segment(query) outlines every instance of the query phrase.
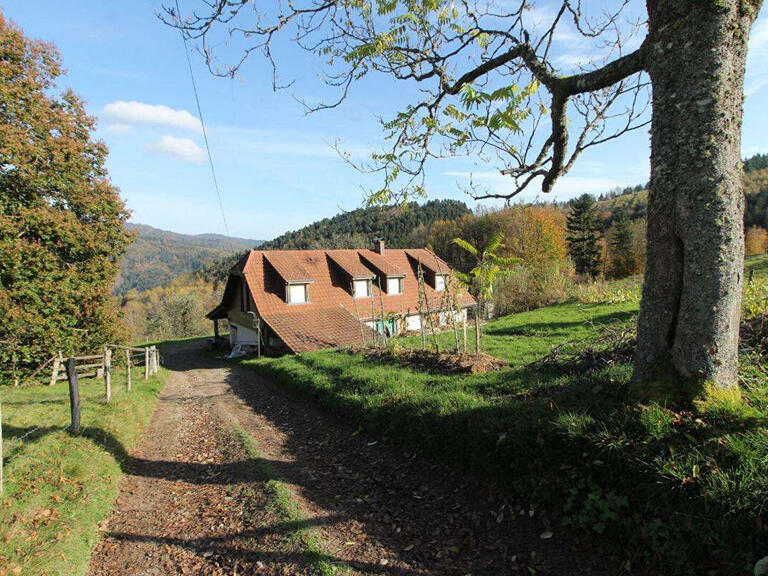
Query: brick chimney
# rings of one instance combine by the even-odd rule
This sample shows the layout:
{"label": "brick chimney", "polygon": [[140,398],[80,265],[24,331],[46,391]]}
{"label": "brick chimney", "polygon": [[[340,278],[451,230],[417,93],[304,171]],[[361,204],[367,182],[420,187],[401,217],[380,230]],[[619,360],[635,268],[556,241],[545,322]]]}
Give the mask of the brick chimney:
{"label": "brick chimney", "polygon": [[381,255],[384,255],[385,249],[385,243],[384,239],[380,238],[375,238],[373,241],[373,251]]}

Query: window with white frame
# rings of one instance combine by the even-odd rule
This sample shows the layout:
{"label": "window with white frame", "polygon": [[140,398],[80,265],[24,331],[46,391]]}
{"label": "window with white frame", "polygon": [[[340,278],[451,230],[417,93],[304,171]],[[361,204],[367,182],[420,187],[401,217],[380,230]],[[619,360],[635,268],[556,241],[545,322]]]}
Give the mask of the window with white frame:
{"label": "window with white frame", "polygon": [[309,302],[308,293],[308,284],[291,284],[287,286],[287,302],[290,304],[297,304]]}
{"label": "window with white frame", "polygon": [[404,279],[399,277],[391,278],[393,277],[387,277],[387,294],[392,295],[403,294],[403,289]]}
{"label": "window with white frame", "polygon": [[371,296],[371,281],[367,279],[361,280],[353,280],[353,294],[354,298],[366,298]]}
{"label": "window with white frame", "polygon": [[436,275],[435,276],[435,290],[437,291],[441,291],[445,290],[446,283],[444,275],[438,275],[440,274]]}

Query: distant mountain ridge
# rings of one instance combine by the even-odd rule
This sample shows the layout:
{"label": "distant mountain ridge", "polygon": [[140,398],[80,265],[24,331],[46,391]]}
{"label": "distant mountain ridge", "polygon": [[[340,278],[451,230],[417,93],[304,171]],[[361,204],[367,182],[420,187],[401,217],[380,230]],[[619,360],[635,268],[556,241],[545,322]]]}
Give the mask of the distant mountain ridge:
{"label": "distant mountain ridge", "polygon": [[210,233],[194,234],[183,234],[164,230],[143,224],[127,223],[125,228],[136,235],[121,262],[121,269],[113,290],[116,295],[122,296],[134,289],[140,291],[166,284],[181,275],[191,273],[226,258],[234,253],[239,254],[260,244],[261,240],[238,238],[230,238],[223,235]]}

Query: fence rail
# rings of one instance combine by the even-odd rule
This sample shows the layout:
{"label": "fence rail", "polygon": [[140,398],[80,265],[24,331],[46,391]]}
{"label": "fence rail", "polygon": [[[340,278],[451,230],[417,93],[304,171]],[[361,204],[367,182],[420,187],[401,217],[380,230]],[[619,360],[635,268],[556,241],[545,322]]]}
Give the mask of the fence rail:
{"label": "fence rail", "polygon": [[[135,347],[111,344],[105,344],[101,353],[97,354],[64,357],[61,351],[50,358],[32,373],[36,376],[52,363],[49,386],[54,386],[59,380],[67,380],[69,389],[70,423],[69,430],[73,433],[79,433],[81,428],[81,405],[79,380],[89,378],[104,378],[106,401],[110,402],[112,393],[111,382],[113,359],[122,357],[125,364],[126,382],[127,391],[132,391],[131,370],[133,366],[144,366],[144,380],[158,372],[161,360],[159,351],[156,346],[144,347]],[[3,496],[3,448],[2,425],[2,405],[0,405],[0,496]],[[35,433],[36,428],[26,434]],[[24,439],[20,438],[10,438],[14,440]]]}

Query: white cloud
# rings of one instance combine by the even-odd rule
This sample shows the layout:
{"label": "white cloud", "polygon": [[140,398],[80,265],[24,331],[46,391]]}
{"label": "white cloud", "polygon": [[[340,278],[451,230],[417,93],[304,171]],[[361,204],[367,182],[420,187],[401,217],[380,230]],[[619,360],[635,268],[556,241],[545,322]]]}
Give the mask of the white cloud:
{"label": "white cloud", "polygon": [[181,109],[177,110],[163,105],[155,105],[134,101],[114,101],[105,106],[102,113],[104,117],[116,123],[131,125],[136,124],[151,124],[171,126],[188,130],[201,131],[200,121],[188,111]]}
{"label": "white cloud", "polygon": [[198,164],[202,164],[205,160],[205,152],[194,141],[188,138],[179,138],[167,135],[156,141],[146,145],[145,150],[152,153],[169,155],[183,161]]}
{"label": "white cloud", "polygon": [[[537,177],[517,198],[529,201],[537,198],[541,200],[561,200],[569,198],[585,193],[598,194],[609,191],[615,188],[638,184],[640,180],[624,181],[612,178],[585,176],[571,176],[567,175],[558,179],[552,192],[548,194],[541,193],[541,179]],[[449,171],[442,174],[467,182],[471,179],[475,185],[492,193],[503,194],[511,194],[514,190],[514,182],[511,177],[505,176],[496,171],[467,172]]]}
{"label": "white cloud", "polygon": [[129,133],[133,131],[133,127],[129,124],[117,123],[113,123],[108,125],[107,125],[106,129],[108,132],[125,134],[123,133]]}

